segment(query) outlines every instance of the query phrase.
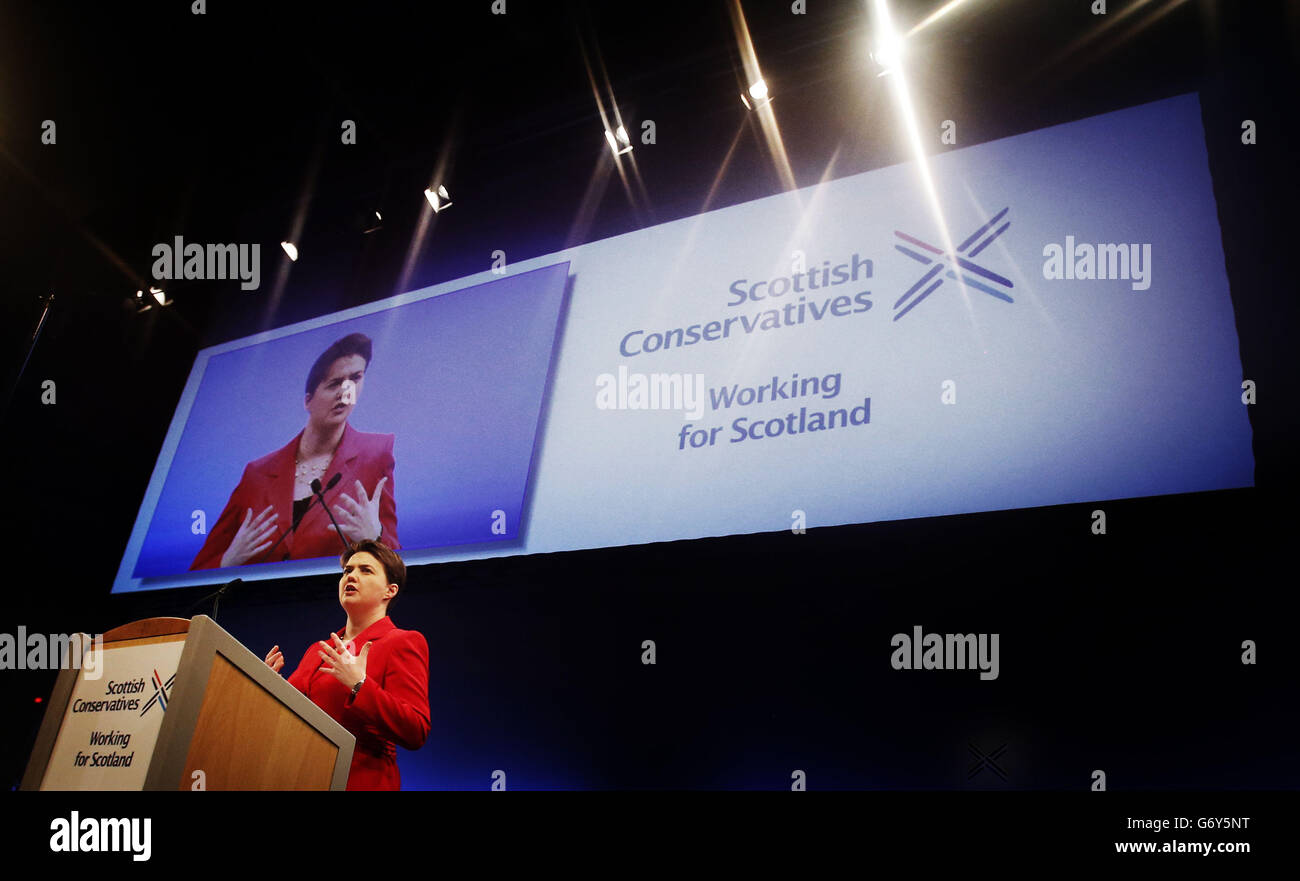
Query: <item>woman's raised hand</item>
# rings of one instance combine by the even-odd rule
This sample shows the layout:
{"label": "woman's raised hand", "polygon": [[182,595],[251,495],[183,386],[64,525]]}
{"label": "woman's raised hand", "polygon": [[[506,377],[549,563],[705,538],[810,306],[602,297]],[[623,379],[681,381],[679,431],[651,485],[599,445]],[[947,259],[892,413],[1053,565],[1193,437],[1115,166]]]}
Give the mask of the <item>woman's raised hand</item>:
{"label": "woman's raised hand", "polygon": [[278,515],[274,513],[273,506],[268,506],[254,520],[251,508],[247,509],[246,516],[221,560],[221,567],[239,566],[263,552],[273,544],[272,538],[274,534]]}

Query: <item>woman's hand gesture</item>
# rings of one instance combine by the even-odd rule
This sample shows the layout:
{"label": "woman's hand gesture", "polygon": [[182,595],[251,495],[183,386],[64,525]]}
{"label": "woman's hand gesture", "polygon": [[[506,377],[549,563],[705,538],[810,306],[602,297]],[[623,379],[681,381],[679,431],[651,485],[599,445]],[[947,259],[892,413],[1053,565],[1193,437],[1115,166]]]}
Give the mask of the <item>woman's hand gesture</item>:
{"label": "woman's hand gesture", "polygon": [[274,513],[273,506],[269,506],[254,519],[251,508],[247,509],[246,516],[220,562],[221,567],[239,566],[267,550],[273,543],[272,538],[274,534],[278,515]]}

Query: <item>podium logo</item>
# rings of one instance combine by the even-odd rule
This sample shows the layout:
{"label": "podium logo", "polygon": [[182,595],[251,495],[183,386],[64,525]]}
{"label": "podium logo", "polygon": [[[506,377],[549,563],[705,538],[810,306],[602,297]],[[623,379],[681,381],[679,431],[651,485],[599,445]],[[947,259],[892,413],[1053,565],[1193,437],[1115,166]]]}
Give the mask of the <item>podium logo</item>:
{"label": "podium logo", "polygon": [[87,680],[99,680],[103,674],[103,634],[91,638],[88,634],[52,634],[28,633],[25,626],[18,626],[16,634],[0,633],[0,670],[82,669]]}
{"label": "podium logo", "polygon": [[158,671],[154,669],[150,681],[154,690],[154,694],[145,704],[140,713],[142,717],[155,705],[159,705],[165,714],[166,704],[170,697],[170,692],[175,680],[175,674],[172,674],[164,683]]}
{"label": "podium logo", "polygon": [[895,244],[895,249],[929,268],[913,285],[906,290],[894,305],[896,322],[931,294],[947,279],[958,281],[957,271],[961,272],[960,280],[968,287],[1009,303],[1015,302],[1005,291],[1013,288],[1012,281],[975,262],[975,258],[1010,227],[1010,220],[997,225],[1009,211],[1009,207],[1003,209],[978,228],[957,246],[957,254],[950,257],[941,248],[906,233],[895,230],[895,236],[905,244]]}
{"label": "podium logo", "polygon": [[69,819],[57,818],[51,822],[50,848],[52,852],[132,852],[134,861],[149,861],[151,854],[151,818],[81,818],[78,812],[72,811]]}

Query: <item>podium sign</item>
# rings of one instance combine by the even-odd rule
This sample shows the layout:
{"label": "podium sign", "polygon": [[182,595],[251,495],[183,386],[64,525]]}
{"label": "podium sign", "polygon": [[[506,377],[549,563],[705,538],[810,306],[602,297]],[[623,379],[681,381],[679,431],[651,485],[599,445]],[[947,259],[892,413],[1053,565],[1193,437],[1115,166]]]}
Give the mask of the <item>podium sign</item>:
{"label": "podium sign", "polygon": [[346,788],[356,738],[208,617],[148,619],[119,627],[103,635],[102,656],[59,674],[21,786],[23,790],[342,790]]}
{"label": "podium sign", "polygon": [[[187,635],[182,633],[106,644],[98,665],[85,665],[77,672],[67,716],[54,745],[40,790],[139,790],[143,788]],[[86,667],[97,668],[95,679],[87,678]]]}

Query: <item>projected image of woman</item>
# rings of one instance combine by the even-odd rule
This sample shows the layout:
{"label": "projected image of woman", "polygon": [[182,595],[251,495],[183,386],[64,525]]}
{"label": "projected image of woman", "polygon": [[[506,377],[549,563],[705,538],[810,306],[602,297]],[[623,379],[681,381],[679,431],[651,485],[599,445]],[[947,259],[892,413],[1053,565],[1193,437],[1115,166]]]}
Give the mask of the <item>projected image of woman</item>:
{"label": "projected image of woman", "polygon": [[338,534],[312,489],[312,481],[320,481],[324,496],[345,539],[351,542],[381,539],[388,547],[399,548],[393,480],[393,435],[355,431],[347,422],[359,400],[372,354],[371,339],[356,332],[333,342],[312,365],[305,386],[306,427],[284,447],[248,464],[241,479],[190,568],[199,569],[338,555],[343,546]]}

